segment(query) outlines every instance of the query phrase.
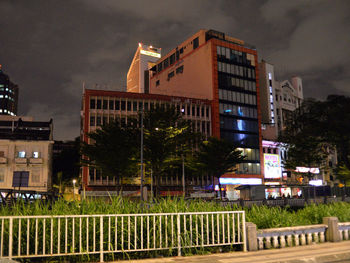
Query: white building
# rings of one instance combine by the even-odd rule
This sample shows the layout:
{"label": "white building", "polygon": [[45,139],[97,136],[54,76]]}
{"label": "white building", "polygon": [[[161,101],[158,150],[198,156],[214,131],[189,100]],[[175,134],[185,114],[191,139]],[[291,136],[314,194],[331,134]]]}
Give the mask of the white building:
{"label": "white building", "polygon": [[29,117],[25,117],[1,116],[0,121],[0,189],[30,190],[43,192],[51,189],[52,183],[51,177],[52,157],[52,147],[53,143],[52,136],[52,119],[48,122],[38,122],[34,121]]}
{"label": "white building", "polygon": [[127,75],[127,92],[144,93],[149,93],[149,69],[154,66],[156,61],[158,61],[161,57],[161,49],[139,43],[139,45],[136,51],[128,72]]}
{"label": "white building", "polygon": [[263,60],[259,65],[259,72],[260,96],[262,120],[262,134],[264,139],[275,141],[277,139],[278,135],[285,127],[285,123],[293,111],[300,106],[303,100],[303,92],[302,81],[300,77],[292,77],[291,81],[287,80],[280,81],[276,81],[274,71],[274,66],[268,63]]}

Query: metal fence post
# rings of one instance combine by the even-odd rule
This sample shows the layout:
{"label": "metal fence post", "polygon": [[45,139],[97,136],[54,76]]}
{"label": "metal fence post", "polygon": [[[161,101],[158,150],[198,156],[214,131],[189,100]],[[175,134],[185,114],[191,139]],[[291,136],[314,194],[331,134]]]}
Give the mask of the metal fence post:
{"label": "metal fence post", "polygon": [[10,260],[11,259],[12,259],[13,239],[13,219],[14,218],[10,217],[9,222],[9,256],[8,254]]}
{"label": "metal fence post", "polygon": [[181,236],[180,225],[180,214],[178,214],[177,217],[177,231],[178,247],[178,256],[181,256],[181,239],[180,234]]}
{"label": "metal fence post", "polygon": [[247,247],[246,232],[245,214],[245,211],[243,211],[242,214],[242,222],[243,238],[243,251],[245,252],[247,251]]}
{"label": "metal fence post", "polygon": [[100,262],[104,262],[103,253],[103,216],[100,216]]}

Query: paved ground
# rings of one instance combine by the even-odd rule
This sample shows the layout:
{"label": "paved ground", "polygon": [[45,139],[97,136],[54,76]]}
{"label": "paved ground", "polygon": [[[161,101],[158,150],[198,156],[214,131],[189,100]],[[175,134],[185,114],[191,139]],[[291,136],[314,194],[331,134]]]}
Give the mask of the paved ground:
{"label": "paved ground", "polygon": [[149,262],[160,263],[170,262],[179,263],[225,263],[248,262],[252,263],[256,262],[283,263],[350,263],[350,240],[337,243],[327,243],[279,249],[272,249],[253,252],[238,252],[215,254],[203,256],[176,257],[170,258],[163,258],[125,261],[119,261],[117,262],[132,263],[130,262],[139,263],[151,263]]}

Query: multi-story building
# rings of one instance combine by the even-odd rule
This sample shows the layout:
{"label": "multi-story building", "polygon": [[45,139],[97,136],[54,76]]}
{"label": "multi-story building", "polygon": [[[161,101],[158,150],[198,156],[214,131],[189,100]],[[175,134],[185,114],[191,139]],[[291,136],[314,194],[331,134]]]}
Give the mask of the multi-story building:
{"label": "multi-story building", "polygon": [[1,116],[0,121],[0,189],[30,190],[43,192],[51,189],[52,146],[53,142],[52,137],[52,119],[48,122],[39,122],[35,121],[30,117]]}
{"label": "multi-story building", "polygon": [[243,183],[242,177],[245,184],[252,182],[262,182],[263,175],[262,162],[260,101],[257,52],[255,48],[241,40],[228,36],[224,33],[212,30],[200,30],[161,58],[151,70],[150,85],[150,93],[172,96],[180,96],[210,100],[213,105],[211,109],[213,135],[230,140],[238,147],[242,149],[247,158],[239,166],[238,170],[233,174],[224,176],[233,180],[224,180],[226,184],[230,181],[235,184]]}
{"label": "multi-story building", "polygon": [[18,99],[18,86],[10,81],[9,77],[3,71],[1,65],[0,66],[0,115],[10,115],[14,116],[17,115]]}
{"label": "multi-story building", "polygon": [[261,110],[263,129],[262,134],[264,139],[272,140],[276,140],[280,132],[285,128],[286,122],[294,110],[300,106],[303,100],[303,92],[302,81],[300,77],[292,77],[291,81],[287,80],[281,81],[276,81],[274,71],[274,66],[263,60],[259,65],[260,90]]}
{"label": "multi-story building", "polygon": [[[123,123],[127,123],[130,117],[135,117],[142,109],[149,110],[155,107],[163,105],[172,105],[183,114],[183,118],[192,121],[194,129],[207,137],[212,135],[211,112],[211,101],[202,99],[195,99],[184,97],[169,96],[152,94],[137,93],[113,91],[95,90],[85,89],[83,94],[81,118],[81,139],[85,142],[90,143],[87,133],[94,131],[103,125],[118,118]],[[108,190],[109,194],[118,193],[119,185],[115,177],[111,178],[102,174],[97,169],[86,167],[82,167],[82,183],[86,195],[106,195]],[[165,178],[162,178],[161,182],[163,191],[182,191],[182,186],[181,178],[178,174],[171,175]],[[212,185],[211,178],[186,177],[186,186]],[[124,185],[124,194],[131,194],[139,190],[139,186],[131,183]]]}
{"label": "multi-story building", "polygon": [[138,47],[136,51],[128,72],[127,75],[127,91],[130,92],[145,93],[149,93],[149,69],[153,67],[155,62],[161,57],[161,49],[139,43]]}

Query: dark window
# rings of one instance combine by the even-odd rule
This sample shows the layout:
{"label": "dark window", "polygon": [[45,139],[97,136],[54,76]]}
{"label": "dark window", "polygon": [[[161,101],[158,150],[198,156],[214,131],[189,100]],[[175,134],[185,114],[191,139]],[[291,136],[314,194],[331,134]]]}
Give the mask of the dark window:
{"label": "dark window", "polygon": [[130,111],[131,111],[131,103],[129,100],[127,103],[127,110]]}
{"label": "dark window", "polygon": [[101,109],[101,100],[99,99],[97,99],[97,109]]}
{"label": "dark window", "polygon": [[124,111],[125,111],[126,105],[125,101],[121,101],[121,110]]}
{"label": "dark window", "polygon": [[201,116],[204,117],[204,108],[201,108]]}
{"label": "dark window", "polygon": [[150,103],[150,109],[153,110],[154,108],[154,103]]}
{"label": "dark window", "polygon": [[90,109],[95,109],[96,105],[95,103],[95,99],[90,99]]}
{"label": "dark window", "polygon": [[161,63],[158,64],[158,69],[157,70],[158,72],[162,71],[163,67],[162,68],[163,64]]}
{"label": "dark window", "polygon": [[107,109],[108,107],[108,101],[107,100],[103,100],[103,109]]}
{"label": "dark window", "polygon": [[163,63],[164,63],[164,69],[166,69],[169,65],[169,58],[166,58]]}
{"label": "dark window", "polygon": [[193,49],[196,49],[199,45],[199,38],[198,37],[194,39],[193,42]]}
{"label": "dark window", "polygon": [[160,80],[157,80],[156,82],[156,86],[159,86],[160,84]]}
{"label": "dark window", "polygon": [[115,104],[115,110],[120,110],[120,101],[116,101]]}
{"label": "dark window", "polygon": [[90,116],[90,126],[95,126],[95,116]]}
{"label": "dark window", "polygon": [[184,53],[183,52],[183,48],[180,49],[180,54]]}
{"label": "dark window", "polygon": [[96,125],[99,126],[101,125],[101,118],[99,115],[96,120]]}
{"label": "dark window", "polygon": [[137,111],[137,102],[133,102],[133,111]]}
{"label": "dark window", "polygon": [[114,110],[114,100],[109,100],[109,108],[110,110]]}
{"label": "dark window", "polygon": [[187,115],[190,115],[190,106],[187,106]]}
{"label": "dark window", "polygon": [[272,87],[272,80],[269,80],[269,86]]}
{"label": "dark window", "polygon": [[197,111],[196,112],[197,116],[200,116],[200,109],[201,108],[197,107]]}
{"label": "dark window", "polygon": [[171,55],[170,58],[170,65],[174,64],[175,60],[175,53]]}
{"label": "dark window", "polygon": [[143,106],[142,107],[143,103],[141,102],[139,102],[139,110],[142,110]]}
{"label": "dark window", "polygon": [[196,107],[192,106],[192,116],[195,116],[195,108]]}
{"label": "dark window", "polygon": [[209,117],[209,108],[206,108],[206,117]]}
{"label": "dark window", "polygon": [[183,67],[184,69],[183,65],[181,66],[176,69],[176,74],[183,73]]}
{"label": "dark window", "polygon": [[169,73],[168,74],[168,80],[170,80],[170,78],[174,77],[175,73],[174,75],[174,71],[173,71]]}
{"label": "dark window", "polygon": [[180,60],[179,59],[179,51],[176,51],[176,61]]}
{"label": "dark window", "polygon": [[104,116],[103,119],[103,125],[106,125],[108,123],[108,119],[107,116]]}
{"label": "dark window", "polygon": [[275,95],[276,99],[277,102],[278,100],[278,95]]}
{"label": "dark window", "polygon": [[144,109],[147,110],[148,110],[148,103],[146,103],[148,102],[144,103]]}

